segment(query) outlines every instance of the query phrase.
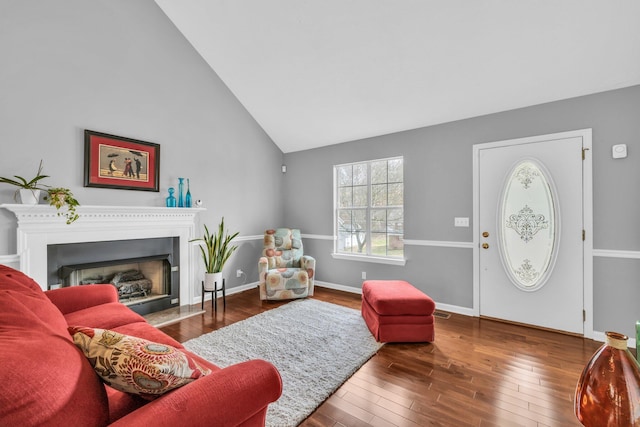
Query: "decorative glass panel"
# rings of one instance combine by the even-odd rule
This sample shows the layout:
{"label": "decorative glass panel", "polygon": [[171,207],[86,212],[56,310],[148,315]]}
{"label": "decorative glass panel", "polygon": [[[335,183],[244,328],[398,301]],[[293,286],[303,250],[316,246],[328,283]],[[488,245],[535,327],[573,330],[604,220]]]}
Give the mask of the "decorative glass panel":
{"label": "decorative glass panel", "polygon": [[501,253],[507,274],[518,288],[528,291],[533,291],[542,287],[553,269],[557,243],[558,225],[556,200],[550,176],[543,171],[543,167],[533,160],[526,160],[517,164],[510,174],[506,182],[501,202],[499,224]]}

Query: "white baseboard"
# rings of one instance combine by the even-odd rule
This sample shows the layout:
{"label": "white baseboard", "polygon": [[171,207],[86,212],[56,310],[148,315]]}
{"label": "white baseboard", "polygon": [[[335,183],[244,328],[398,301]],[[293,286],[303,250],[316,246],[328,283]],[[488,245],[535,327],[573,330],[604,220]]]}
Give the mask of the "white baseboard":
{"label": "white baseboard", "polygon": [[349,286],[341,285],[327,282],[323,282],[319,281],[316,280],[314,286],[318,286],[330,289],[342,291],[350,293],[358,294],[362,294],[362,292],[361,288],[357,288]]}
{"label": "white baseboard", "polygon": [[[246,291],[254,288],[258,286],[259,282],[250,283],[234,287],[226,290],[226,294],[227,296]],[[202,302],[202,296],[193,297],[192,304],[197,304]],[[205,301],[211,300],[213,293],[211,292],[205,292]]]}

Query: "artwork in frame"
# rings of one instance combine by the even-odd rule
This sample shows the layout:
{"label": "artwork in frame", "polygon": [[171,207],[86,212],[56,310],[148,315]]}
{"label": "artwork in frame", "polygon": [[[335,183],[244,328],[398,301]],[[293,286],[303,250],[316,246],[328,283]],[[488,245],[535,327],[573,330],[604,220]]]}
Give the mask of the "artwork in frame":
{"label": "artwork in frame", "polygon": [[85,141],[85,172],[84,186],[159,192],[160,145],[153,143],[92,131],[86,129],[84,133]]}

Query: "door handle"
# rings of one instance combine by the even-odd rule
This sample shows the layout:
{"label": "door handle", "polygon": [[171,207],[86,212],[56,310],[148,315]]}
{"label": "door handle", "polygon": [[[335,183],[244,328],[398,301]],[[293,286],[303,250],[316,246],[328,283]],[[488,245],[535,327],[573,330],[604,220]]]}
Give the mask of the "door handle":
{"label": "door handle", "polygon": [[482,246],[483,249],[487,249],[489,248],[489,244],[487,243],[483,243]]}
{"label": "door handle", "polygon": [[486,238],[489,237],[489,232],[486,231],[482,233],[482,236]]}

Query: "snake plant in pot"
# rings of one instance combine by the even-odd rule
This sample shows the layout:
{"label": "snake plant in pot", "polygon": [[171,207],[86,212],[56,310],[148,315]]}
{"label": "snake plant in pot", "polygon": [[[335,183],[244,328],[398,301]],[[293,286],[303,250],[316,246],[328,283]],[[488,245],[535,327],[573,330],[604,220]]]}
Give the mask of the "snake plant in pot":
{"label": "snake plant in pot", "polygon": [[235,245],[231,245],[231,241],[239,234],[239,232],[229,235],[224,228],[224,218],[223,216],[216,233],[211,234],[205,224],[205,234],[200,238],[194,239],[190,241],[200,241],[204,243],[200,245],[201,253],[205,268],[205,276],[204,287],[206,291],[212,291],[216,289],[216,282],[219,287],[222,283],[222,271],[225,264],[230,257],[237,248]]}

